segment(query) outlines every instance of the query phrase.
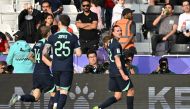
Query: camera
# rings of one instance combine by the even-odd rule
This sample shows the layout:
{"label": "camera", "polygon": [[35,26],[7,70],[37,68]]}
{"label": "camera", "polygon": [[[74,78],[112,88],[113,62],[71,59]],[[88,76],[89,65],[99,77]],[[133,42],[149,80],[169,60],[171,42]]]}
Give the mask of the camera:
{"label": "camera", "polygon": [[160,72],[165,73],[167,71],[168,67],[166,62],[161,62],[160,65]]}
{"label": "camera", "polygon": [[94,67],[91,65],[87,65],[84,70],[84,73],[93,73],[94,71]]}

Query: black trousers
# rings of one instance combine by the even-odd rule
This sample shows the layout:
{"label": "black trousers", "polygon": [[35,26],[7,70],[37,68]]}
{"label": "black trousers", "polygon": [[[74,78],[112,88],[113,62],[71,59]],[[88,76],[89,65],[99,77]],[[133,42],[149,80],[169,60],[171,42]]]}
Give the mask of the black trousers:
{"label": "black trousers", "polygon": [[182,34],[184,33],[180,33],[177,38],[176,43],[177,44],[189,44],[190,42],[190,37],[187,37]]}
{"label": "black trousers", "polygon": [[163,39],[164,35],[153,35],[151,38],[152,52],[156,52],[156,47],[159,42],[162,42],[162,37]]}
{"label": "black trousers", "polygon": [[98,50],[99,44],[99,40],[87,40],[79,39],[81,47],[82,53],[85,54],[89,51],[87,50],[96,50],[94,51]]}

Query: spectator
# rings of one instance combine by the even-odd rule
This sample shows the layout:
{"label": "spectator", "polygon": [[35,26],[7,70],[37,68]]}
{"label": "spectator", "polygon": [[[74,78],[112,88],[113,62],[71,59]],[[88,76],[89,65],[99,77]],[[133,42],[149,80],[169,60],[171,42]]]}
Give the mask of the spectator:
{"label": "spectator", "polygon": [[34,64],[28,59],[28,55],[31,49],[29,45],[26,41],[22,40],[22,37],[24,37],[24,33],[20,31],[19,31],[14,34],[15,38],[15,40],[16,42],[12,45],[8,54],[7,57],[6,61],[8,65],[12,65],[14,67],[14,71],[12,72],[17,73],[31,73],[33,72]]}
{"label": "spectator", "polygon": [[51,27],[51,30],[52,34],[56,33],[58,30],[58,26],[57,25],[53,25],[54,18],[52,14],[48,13],[44,13],[44,22],[43,20],[38,28],[37,34],[35,40],[37,43],[41,38],[42,40],[41,32],[40,34],[40,29],[42,26],[46,26]]}
{"label": "spectator", "polygon": [[162,57],[159,61],[159,65],[156,70],[151,73],[152,74],[176,74],[170,70],[169,67],[168,63],[168,59],[164,57]]}
{"label": "spectator", "polygon": [[121,19],[121,15],[124,8],[125,10],[125,0],[118,0],[117,4],[114,6],[112,16],[112,24],[111,22],[112,26],[116,21]]}
{"label": "spectator", "polygon": [[12,74],[13,70],[13,66],[9,65],[8,67],[6,61],[0,61],[0,74]]}
{"label": "spectator", "polygon": [[125,63],[127,64],[125,64],[127,72],[128,72],[128,75],[134,74],[138,74],[139,73],[138,68],[137,66],[133,65],[132,64],[133,59],[134,55],[128,52],[124,52],[125,59]]}
{"label": "spectator", "polygon": [[133,20],[133,12],[135,11],[128,8],[125,8],[122,12],[122,16],[123,16],[121,20],[116,21],[115,24],[120,26],[122,29],[122,36],[119,40],[119,41],[121,45],[123,50],[126,51],[131,52],[129,53],[135,54],[137,53],[136,49],[134,45],[134,38],[136,34],[136,25],[134,21]]}
{"label": "spectator", "polygon": [[[60,0],[37,0],[34,2],[39,2],[39,3],[42,7],[43,8],[47,8],[48,10],[49,6],[45,4],[44,5],[43,7],[42,5],[43,3],[47,3],[47,1],[50,5],[52,10],[51,13],[53,13],[55,15],[61,14],[63,10],[63,8],[62,4]],[[48,7],[45,7],[46,6]],[[50,11],[49,10],[49,12],[50,12]]]}
{"label": "spectator", "polygon": [[106,29],[108,29],[108,31],[111,27],[112,13],[113,9],[115,5],[116,4],[112,1],[114,0],[105,0],[105,7],[104,5],[105,9],[105,17],[106,25]]}
{"label": "spectator", "polygon": [[4,33],[0,32],[0,55],[3,54],[8,54],[9,49],[9,45],[6,37]]}
{"label": "spectator", "polygon": [[37,26],[40,22],[41,18],[41,14],[40,11],[39,11],[35,9],[34,10],[31,3],[27,3],[26,7],[27,8],[22,11],[21,12],[19,15],[18,20],[19,26],[19,30],[24,32],[24,35],[23,40],[27,40],[25,41],[29,43],[34,43],[35,41],[35,35],[37,30]]}
{"label": "spectator", "polygon": [[[164,40],[164,42],[169,40],[175,42],[175,34],[177,30],[177,26],[178,18],[177,16],[173,15],[174,10],[174,6],[173,5],[168,3],[169,4],[165,4],[164,9],[164,11],[163,9],[161,13],[153,22],[153,26],[158,26],[159,24],[159,30],[158,35],[153,35],[152,39],[151,37],[152,50],[152,54],[155,55],[156,53],[156,47],[159,42],[163,42]],[[171,45],[173,44],[169,43],[169,47],[173,46]]]}
{"label": "spectator", "polygon": [[189,0],[184,0],[182,3],[182,8],[184,12],[185,13],[182,13],[179,17],[178,26],[177,30],[181,33],[177,38],[176,43],[181,44],[185,44],[190,43],[190,31],[189,33],[190,27],[190,4]]}
{"label": "spectator", "polygon": [[102,14],[101,16],[102,11],[100,6],[98,6],[98,0],[92,0],[91,2],[91,6],[90,10],[98,15],[98,24],[97,28],[98,30],[102,30],[104,27],[102,21]]}
{"label": "spectator", "polygon": [[97,14],[91,11],[90,10],[90,1],[88,0],[83,0],[82,3],[82,5],[83,13],[79,13],[77,16],[76,21],[76,25],[79,29],[79,39],[81,46],[82,52],[84,53],[88,53],[86,52],[90,49],[96,50],[98,49],[99,37],[97,29],[98,22],[98,18]]}
{"label": "spectator", "polygon": [[106,62],[103,64],[98,64],[97,55],[96,51],[92,50],[90,50],[87,52],[87,56],[89,63],[89,64],[84,67],[84,71],[82,72],[86,73],[99,74],[105,73],[106,70],[108,70],[108,65],[110,65]]}

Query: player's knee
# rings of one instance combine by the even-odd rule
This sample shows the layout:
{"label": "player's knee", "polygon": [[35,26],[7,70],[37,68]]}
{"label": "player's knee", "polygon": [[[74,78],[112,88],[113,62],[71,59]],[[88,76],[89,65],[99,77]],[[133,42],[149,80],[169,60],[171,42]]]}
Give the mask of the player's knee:
{"label": "player's knee", "polygon": [[122,97],[121,95],[116,95],[114,96],[118,102],[119,101],[123,98]]}
{"label": "player's knee", "polygon": [[127,95],[128,96],[134,96],[135,93],[134,88],[132,88],[128,90]]}
{"label": "player's knee", "polygon": [[61,89],[60,91],[60,95],[61,94],[67,95],[68,93],[68,91],[63,89]]}

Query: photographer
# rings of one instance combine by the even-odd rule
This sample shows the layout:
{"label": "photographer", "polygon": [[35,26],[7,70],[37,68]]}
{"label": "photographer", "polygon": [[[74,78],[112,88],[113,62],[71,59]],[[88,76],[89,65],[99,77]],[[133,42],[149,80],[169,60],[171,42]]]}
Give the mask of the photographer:
{"label": "photographer", "polygon": [[97,59],[97,55],[96,51],[92,50],[90,50],[87,52],[87,56],[89,63],[89,64],[84,67],[84,69],[83,73],[88,73],[97,74],[101,74],[105,72],[108,68],[109,64],[110,63],[106,62],[103,64],[98,64]]}
{"label": "photographer", "polygon": [[154,71],[150,74],[176,74],[170,70],[169,69],[168,63],[168,59],[164,57],[162,57],[159,61],[159,65],[157,69],[157,70]]}
{"label": "photographer", "polygon": [[124,57],[125,61],[125,63],[126,69],[128,73],[128,75],[134,74],[138,74],[138,67],[134,65],[132,65],[132,63],[134,55],[132,53],[128,52],[124,52],[125,59]]}
{"label": "photographer", "polygon": [[12,74],[13,70],[13,66],[9,66],[11,65],[7,66],[7,63],[4,61],[0,61],[0,74]]}

